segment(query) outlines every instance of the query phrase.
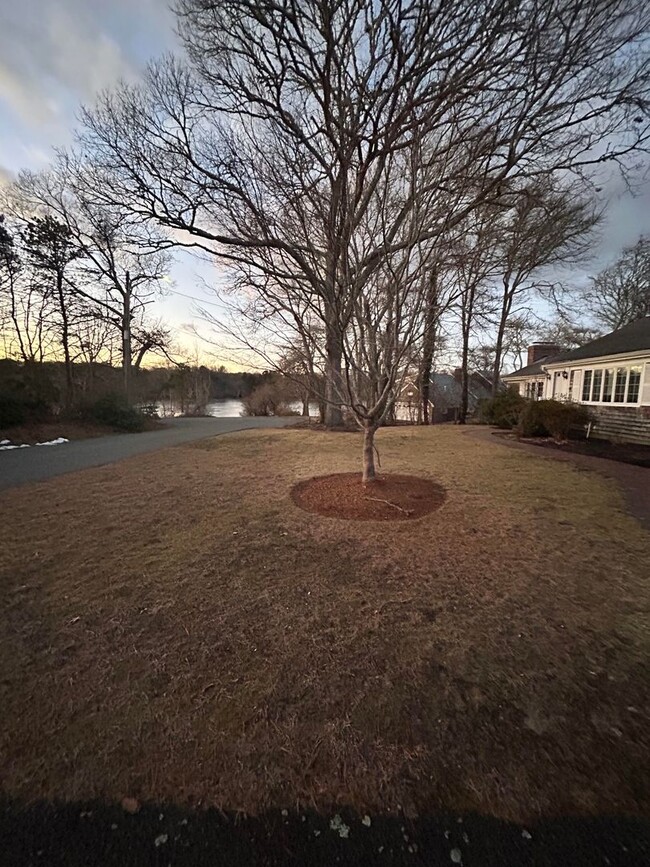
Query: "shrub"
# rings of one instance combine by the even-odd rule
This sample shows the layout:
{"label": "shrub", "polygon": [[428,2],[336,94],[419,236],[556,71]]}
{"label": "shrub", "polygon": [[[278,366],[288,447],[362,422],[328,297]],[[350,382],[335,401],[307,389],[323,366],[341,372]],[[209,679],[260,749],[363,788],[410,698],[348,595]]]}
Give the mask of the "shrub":
{"label": "shrub", "polygon": [[509,388],[503,393],[482,402],[479,408],[479,420],[485,423],[494,425],[504,429],[513,429],[517,424],[522,412],[529,402],[526,398],[520,395],[518,391],[513,388]]}
{"label": "shrub", "polygon": [[517,433],[523,437],[551,436],[558,441],[567,440],[572,428],[582,428],[590,421],[591,416],[587,407],[576,403],[553,400],[544,400],[536,402],[532,401],[528,403],[521,414],[517,427]]}
{"label": "shrub", "polygon": [[18,394],[0,394],[0,430],[29,423],[37,423],[47,420],[50,414],[50,408],[43,400]]}
{"label": "shrub", "polygon": [[289,416],[300,415],[297,411],[291,409],[287,401],[286,389],[282,384],[267,382],[257,387],[246,397],[242,399],[244,416]]}
{"label": "shrub", "polygon": [[143,430],[145,426],[145,415],[137,409],[126,402],[125,398],[116,394],[108,394],[89,403],[83,404],[79,409],[79,415],[83,420],[107,426],[119,431],[132,432],[138,432]]}

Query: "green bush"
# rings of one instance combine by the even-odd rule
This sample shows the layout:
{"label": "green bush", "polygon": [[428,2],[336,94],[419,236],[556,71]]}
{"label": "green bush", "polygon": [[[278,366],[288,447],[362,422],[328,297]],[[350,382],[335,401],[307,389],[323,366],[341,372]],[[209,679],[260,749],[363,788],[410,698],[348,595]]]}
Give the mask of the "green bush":
{"label": "green bush", "polygon": [[559,441],[568,439],[572,428],[582,428],[587,425],[591,418],[588,408],[579,404],[554,400],[529,401],[521,414],[517,427],[517,435],[525,437],[550,436]]}
{"label": "green bush", "polygon": [[0,430],[29,423],[37,423],[47,420],[50,414],[50,409],[44,401],[23,395],[22,394],[0,394]]}
{"label": "green bush", "polygon": [[491,424],[504,429],[513,429],[517,424],[522,412],[529,402],[515,388],[509,388],[503,393],[482,402],[479,408],[479,420],[484,423]]}
{"label": "green bush", "polygon": [[83,420],[107,426],[119,431],[132,432],[144,431],[146,419],[144,414],[134,407],[128,404],[122,396],[115,394],[109,394],[79,407],[79,415]]}

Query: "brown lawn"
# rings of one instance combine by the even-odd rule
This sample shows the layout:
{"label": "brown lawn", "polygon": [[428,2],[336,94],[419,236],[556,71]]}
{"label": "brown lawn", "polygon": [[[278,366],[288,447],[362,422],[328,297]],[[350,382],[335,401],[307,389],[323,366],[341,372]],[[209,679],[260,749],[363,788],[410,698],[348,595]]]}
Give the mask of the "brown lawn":
{"label": "brown lawn", "polygon": [[382,430],[377,440],[384,470],[427,476],[447,489],[442,507],[417,521],[345,521],[303,512],[290,498],[291,485],[307,477],[358,468],[360,437],[295,430],[246,432],[165,451],[4,493],[0,498],[2,622],[0,626],[0,771],[4,793],[19,798],[163,799],[254,811],[264,806],[351,804],[363,809],[470,809],[515,819],[556,813],[649,812],[649,535],[625,512],[613,483],[563,463],[475,440],[460,428]]}

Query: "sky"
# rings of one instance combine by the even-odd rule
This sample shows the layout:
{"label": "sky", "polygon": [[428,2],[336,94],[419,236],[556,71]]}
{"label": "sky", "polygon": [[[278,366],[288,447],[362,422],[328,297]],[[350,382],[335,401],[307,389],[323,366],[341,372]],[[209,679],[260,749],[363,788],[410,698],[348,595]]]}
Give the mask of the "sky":
{"label": "sky", "polygon": [[[81,103],[91,104],[95,93],[116,83],[121,78],[136,80],[148,60],[177,47],[173,17],[168,0],[0,0],[0,178],[9,178],[21,168],[38,169],[46,167],[54,148],[71,144],[77,110]],[[594,252],[594,259],[563,279],[582,282],[616,257],[623,247],[645,233],[650,234],[650,168],[640,180],[635,196],[628,192],[621,180],[613,180],[604,187],[606,214]],[[172,269],[169,294],[157,306],[156,312],[178,331],[195,322],[204,333],[209,329],[198,323],[193,301],[175,292],[215,301],[206,286],[219,281],[219,269],[183,253]],[[185,337],[185,347],[193,350],[195,338]],[[207,344],[196,344],[203,352],[211,350]]]}
{"label": "sky", "polygon": [[[177,47],[173,15],[166,0],[4,0],[0,4],[0,178],[10,179],[20,168],[38,170],[47,166],[54,148],[71,144],[79,105],[92,103],[95,94],[123,79],[136,81],[148,60]],[[209,333],[209,328],[198,321],[194,301],[179,294],[192,295],[209,302],[215,300],[206,286],[219,279],[216,268],[185,253],[176,255],[166,295],[156,304],[155,313],[177,330],[184,330],[182,341],[185,350],[192,355],[196,349],[204,357],[215,349],[189,334],[187,326],[195,323],[202,333]],[[229,358],[219,356],[218,361],[228,364]]]}

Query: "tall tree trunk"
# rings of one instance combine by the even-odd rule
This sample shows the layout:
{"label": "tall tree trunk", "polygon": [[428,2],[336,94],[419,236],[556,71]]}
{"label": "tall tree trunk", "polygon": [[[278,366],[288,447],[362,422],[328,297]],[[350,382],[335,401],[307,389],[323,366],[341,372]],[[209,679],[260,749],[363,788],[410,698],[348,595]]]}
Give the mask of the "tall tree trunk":
{"label": "tall tree trunk", "polygon": [[458,421],[459,424],[465,424],[468,412],[469,394],[468,356],[469,346],[469,331],[463,335],[463,342],[461,366],[461,403]]}
{"label": "tall tree trunk", "polygon": [[341,377],[342,351],[341,338],[335,326],[328,323],[326,329],[326,367],[325,374],[326,378],[325,389],[326,402],[325,423],[328,427],[337,427],[342,425],[343,421],[341,405]]}
{"label": "tall tree trunk", "polygon": [[131,382],[132,346],[131,345],[131,285],[130,272],[126,272],[125,286],[123,300],[122,323],[122,351],[123,383],[124,393],[128,402],[130,400]]}
{"label": "tall tree trunk", "polygon": [[302,397],[302,411],[301,416],[308,418],[309,416],[309,406],[310,392],[305,392]]}
{"label": "tall tree trunk", "polygon": [[506,281],[504,288],[504,293],[497,335],[495,351],[494,368],[492,382],[492,397],[496,397],[498,392],[502,359],[504,334],[512,304],[512,298],[509,289],[509,285]]}
{"label": "tall tree trunk", "polygon": [[63,273],[59,272],[56,276],[56,281],[57,295],[61,316],[62,327],[61,332],[61,341],[64,354],[65,369],[66,375],[66,406],[70,406],[73,402],[74,390],[74,379],[70,349],[69,319],[68,314],[63,287]]}
{"label": "tall tree trunk", "polygon": [[375,466],[375,459],[374,436],[378,427],[373,423],[368,423],[364,426],[363,441],[363,465],[362,484],[374,481],[376,477]]}
{"label": "tall tree trunk", "polygon": [[438,298],[436,273],[434,268],[431,276],[425,312],[425,326],[418,381],[419,401],[418,423],[429,424],[429,406],[431,379],[435,347],[436,325],[438,314],[438,307],[437,302]]}

